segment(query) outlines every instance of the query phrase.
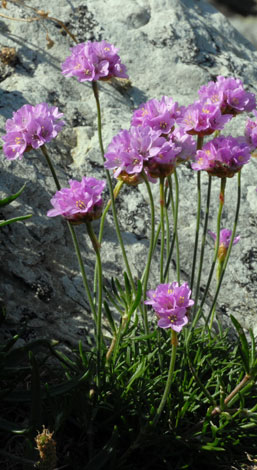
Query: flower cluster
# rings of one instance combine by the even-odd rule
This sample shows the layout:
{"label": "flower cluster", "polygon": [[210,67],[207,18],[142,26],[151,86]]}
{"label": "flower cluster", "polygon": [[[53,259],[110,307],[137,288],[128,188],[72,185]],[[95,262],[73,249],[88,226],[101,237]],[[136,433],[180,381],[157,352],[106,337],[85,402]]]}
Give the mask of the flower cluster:
{"label": "flower cluster", "polygon": [[172,98],[165,96],[163,96],[160,101],[153,99],[141,105],[133,114],[131,122],[132,126],[149,126],[155,131],[160,133],[158,134],[169,134],[174,127],[176,118],[179,117],[179,112],[178,103],[174,102]]}
{"label": "flower cluster", "polygon": [[42,103],[35,106],[27,104],[21,107],[18,111],[13,113],[13,118],[6,121],[6,134],[2,138],[5,143],[3,149],[5,156],[10,160],[22,158],[23,153],[32,149],[36,149],[55,138],[65,124],[65,122],[61,120],[63,114],[59,112],[58,108],[49,106],[47,103]]}
{"label": "flower cluster", "polygon": [[184,325],[188,324],[188,317],[187,315],[190,307],[194,305],[194,301],[190,299],[191,291],[187,283],[180,286],[177,282],[172,282],[174,283],[159,284],[155,290],[151,290],[147,292],[148,299],[144,303],[153,307],[159,319],[158,326],[162,328],[171,328],[177,332],[180,332]]}
{"label": "flower cluster", "polygon": [[222,76],[218,76],[216,82],[211,81],[208,84],[201,87],[198,93],[202,103],[218,106],[223,114],[230,114],[235,115],[245,111],[249,112],[256,108],[256,99],[254,94],[244,90],[243,84],[240,79],[230,78],[226,78]]}
{"label": "flower cluster", "polygon": [[203,136],[212,134],[214,131],[223,129],[224,125],[233,117],[231,114],[222,115],[221,110],[217,106],[210,104],[206,104],[198,101],[184,109],[182,116],[177,120],[178,124],[189,134]]}
{"label": "flower cluster", "polygon": [[[225,258],[231,239],[232,231],[228,229],[222,229],[220,232],[219,242],[218,257],[219,261],[223,262]],[[209,230],[208,232],[215,242],[217,237],[215,233]],[[240,236],[236,236],[233,241],[233,245],[236,245],[239,241],[240,240]]]}
{"label": "flower cluster", "polygon": [[71,49],[71,55],[67,57],[62,66],[62,73],[68,77],[73,76],[77,77],[80,82],[89,81],[106,80],[112,77],[124,78],[128,78],[125,65],[122,64],[119,55],[117,54],[118,50],[111,44],[103,40],[99,42],[91,42],[81,43],[72,48]]}
{"label": "flower cluster", "polygon": [[220,177],[231,177],[242,168],[243,165],[249,162],[251,156],[248,144],[241,139],[237,139],[231,136],[227,137],[221,136],[210,141],[203,146],[202,150],[198,150],[196,154],[196,159],[194,163],[192,163],[192,168],[197,171],[204,170],[213,175]]}
{"label": "flower cluster", "polygon": [[54,208],[47,212],[47,217],[53,217],[61,215],[76,225],[87,221],[89,222],[100,217],[101,216],[103,203],[101,195],[106,183],[93,177],[83,177],[81,182],[74,180],[69,180],[70,188],[63,188],[56,193],[51,200],[51,203]]}
{"label": "flower cluster", "polygon": [[[252,151],[254,151],[257,147],[257,119],[254,120],[248,119],[246,124],[245,133],[246,140],[247,142],[250,146]],[[253,112],[256,118],[257,118],[257,111],[255,110],[253,110]]]}
{"label": "flower cluster", "polygon": [[144,126],[136,127],[132,126],[129,131],[123,130],[115,137],[110,144],[105,155],[106,160],[105,165],[106,168],[114,170],[114,176],[124,181],[129,184],[137,184],[142,181],[141,174],[144,168],[149,178],[156,178],[160,176],[166,176],[172,172],[175,166],[176,155],[180,152],[180,148],[176,146],[173,142],[168,141],[157,132],[153,131],[149,126]]}
{"label": "flower cluster", "polygon": [[157,178],[167,176],[173,172],[177,164],[190,158],[194,155],[196,148],[196,144],[193,138],[179,128],[174,128],[177,117],[181,115],[177,103],[174,103],[172,99],[165,96],[159,101],[155,99],[147,102],[134,112],[131,123],[131,130],[122,130],[113,139],[109,145],[105,157],[105,167],[114,171],[114,176],[126,182],[126,183],[135,185],[142,181],[141,173],[144,170],[150,181],[155,182]]}
{"label": "flower cluster", "polygon": [[244,90],[243,85],[240,79],[230,78],[226,78],[218,75],[216,83],[212,81],[200,88],[198,92],[200,99],[187,107],[181,109],[181,116],[177,121],[189,134],[202,136],[209,135],[218,130],[222,130],[225,124],[236,115],[245,111],[248,112],[256,108],[256,102],[255,95]]}

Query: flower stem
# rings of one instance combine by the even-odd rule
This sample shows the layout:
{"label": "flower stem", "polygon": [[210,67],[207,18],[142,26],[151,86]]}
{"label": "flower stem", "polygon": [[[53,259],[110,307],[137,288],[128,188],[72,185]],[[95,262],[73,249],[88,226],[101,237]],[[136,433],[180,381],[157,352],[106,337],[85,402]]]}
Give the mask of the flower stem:
{"label": "flower stem", "polygon": [[[198,309],[189,328],[185,330],[186,340],[189,344],[192,334],[192,332],[201,316],[203,306],[205,302],[208,292],[212,278],[217,258],[218,254],[219,242],[220,230],[220,226],[222,211],[224,203],[224,197],[226,181],[226,177],[221,180],[221,184],[220,195],[219,200],[220,200],[218,213],[217,218],[217,230],[215,250],[212,263],[207,282],[202,300]],[[206,321],[206,325],[208,323],[210,315]]]}
{"label": "flower stem", "polygon": [[[214,256],[213,261],[209,275],[208,281],[212,282],[211,281],[213,275],[214,269],[218,255],[219,246],[220,234],[221,217],[224,204],[225,200],[225,194],[226,178],[221,178],[221,182],[219,200],[220,200],[219,205],[219,207],[217,219],[216,240],[215,245]],[[212,328],[213,318],[214,320],[215,309],[213,309],[215,303],[213,303],[207,320],[206,322],[207,324],[210,318],[210,315],[212,315],[209,327],[210,330]],[[207,294],[206,289],[204,295]],[[210,284],[209,285],[207,281],[207,288]]]}
{"label": "flower stem", "polygon": [[153,421],[153,427],[154,425],[155,427],[158,422],[167,400],[170,390],[175,364],[177,346],[178,344],[177,334],[172,328],[171,332],[171,336],[172,350],[169,369],[168,374],[168,376],[164,392],[159,406]]}
{"label": "flower stem", "polygon": [[212,177],[209,173],[208,178],[209,176],[208,183],[207,198],[205,216],[204,226],[202,238],[201,249],[199,266],[197,282],[196,286],[195,299],[195,304],[194,311],[198,310],[197,309],[197,305],[199,293],[201,278],[202,268],[204,256],[205,246],[206,236],[208,224],[209,211],[210,203],[211,187]]}
{"label": "flower stem", "polygon": [[168,176],[168,180],[170,195],[171,204],[173,217],[174,224],[172,241],[170,249],[167,258],[166,266],[164,272],[164,278],[166,278],[168,271],[175,242],[176,238],[177,229],[177,225],[178,213],[176,209],[175,211],[175,207],[178,208],[178,186],[176,183],[176,204],[175,206],[174,201],[172,187],[172,183],[171,176],[172,175]]}
{"label": "flower stem", "polygon": [[[197,216],[196,223],[195,238],[194,251],[192,267],[191,280],[191,290],[193,290],[194,280],[196,261],[199,233],[200,224],[201,210],[201,171],[198,171],[197,174]],[[204,138],[198,135],[197,142],[197,150],[201,150],[203,145],[203,140]]]}
{"label": "flower stem", "polygon": [[[123,258],[126,268],[127,273],[132,287],[133,292],[135,295],[136,290],[131,272],[126,253],[119,226],[118,221],[116,210],[112,185],[109,170],[105,169],[107,181],[108,186],[111,200],[112,210],[114,221],[116,232],[118,239],[122,252]],[[92,84],[93,91],[96,103],[97,110],[98,128],[98,136],[101,153],[104,162],[104,150],[102,136],[101,110],[99,98],[99,94],[97,81],[93,81]]]}
{"label": "flower stem", "polygon": [[179,244],[177,227],[178,223],[178,215],[179,195],[179,187],[177,173],[175,169],[174,174],[175,182],[176,194],[175,213],[175,219],[176,223],[174,227],[174,231],[176,244],[176,261],[177,277],[177,281],[180,285],[180,261]]}
{"label": "flower stem", "polygon": [[161,242],[160,263],[160,283],[164,283],[164,257],[165,237],[165,233],[164,212],[164,206],[165,202],[164,187],[164,178],[160,176],[160,212],[161,232]]}
{"label": "flower stem", "polygon": [[[101,244],[103,236],[104,223],[105,221],[106,215],[108,211],[111,206],[111,198],[106,205],[101,217],[100,227],[98,237],[99,248],[101,248]],[[114,199],[115,200],[119,193],[123,185],[123,181],[118,181],[113,191]],[[94,296],[96,296],[97,286],[97,262],[95,266],[94,277]]]}
{"label": "flower stem", "polygon": [[[91,310],[93,314],[94,319],[96,322],[96,313],[95,308],[89,287],[81,254],[78,242],[75,231],[71,223],[67,219],[66,221],[70,231],[77,258],[81,273],[84,286],[87,296]],[[43,145],[41,148],[42,152],[46,159],[48,165],[51,172],[57,188],[60,191],[61,187],[53,166],[49,155],[45,146]]]}
{"label": "flower stem", "polygon": [[[151,188],[149,183],[147,177],[144,172],[142,172],[142,176],[146,185],[150,202],[151,216],[151,230],[150,243],[148,252],[148,256],[146,266],[144,273],[143,282],[143,301],[146,300],[146,294],[148,281],[149,277],[151,262],[153,254],[154,249],[155,229],[155,211],[153,198]],[[147,317],[147,307],[144,303],[143,310],[143,316],[145,329],[145,333],[149,335],[149,329]]]}
{"label": "flower stem", "polygon": [[43,154],[46,159],[48,165],[51,172],[57,188],[57,190],[60,190],[61,188],[60,184],[58,179],[54,168],[47,150],[45,146],[46,145],[44,145],[40,147],[40,148]]}
{"label": "flower stem", "polygon": [[97,262],[98,284],[98,305],[97,316],[96,327],[97,349],[98,379],[98,386],[100,382],[101,359],[102,339],[103,341],[101,328],[102,320],[102,294],[103,290],[102,273],[102,266],[100,252],[100,246],[97,238],[93,230],[91,222],[86,222],[87,231],[93,246],[94,250],[96,254]]}
{"label": "flower stem", "polygon": [[[207,324],[212,313],[212,312],[215,307],[220,289],[225,272],[228,262],[232,248],[235,235],[238,221],[240,207],[241,193],[241,171],[239,171],[238,174],[238,182],[237,189],[238,187],[237,196],[237,202],[234,223],[231,238],[229,246],[227,250],[226,256],[224,261],[222,264],[222,269],[220,275],[219,280],[213,301],[210,311],[210,313],[206,321]],[[210,323],[210,327],[211,329],[213,319],[212,318]],[[217,240],[216,238],[216,242],[217,244]]]}

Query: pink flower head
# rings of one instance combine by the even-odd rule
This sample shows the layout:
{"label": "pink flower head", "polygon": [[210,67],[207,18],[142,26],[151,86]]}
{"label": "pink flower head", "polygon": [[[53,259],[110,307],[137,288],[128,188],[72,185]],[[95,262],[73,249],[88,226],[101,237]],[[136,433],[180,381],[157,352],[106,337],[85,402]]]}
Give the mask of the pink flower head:
{"label": "pink flower head", "polygon": [[47,103],[42,103],[35,106],[29,105],[24,105],[17,111],[13,113],[13,118],[6,121],[6,134],[2,138],[5,143],[3,147],[4,153],[9,160],[17,159],[21,159],[24,153],[32,149],[36,149],[55,138],[65,124],[65,122],[61,120],[63,114],[59,112],[58,108],[49,106]]}
{"label": "pink flower head", "polygon": [[221,130],[224,126],[233,116],[229,114],[222,115],[220,109],[216,106],[212,104],[204,104],[197,100],[194,104],[190,105],[183,110],[182,116],[177,119],[177,123],[189,134],[203,136],[212,134],[216,130]]}
{"label": "pink flower head", "polygon": [[[227,248],[228,248],[231,240],[232,231],[228,229],[222,229],[220,232],[219,244],[221,245],[222,244]],[[217,237],[216,234],[214,232],[208,231],[208,232],[213,239],[215,242]],[[236,236],[233,241],[233,245],[235,245],[239,242],[240,238],[240,236]]]}
{"label": "pink flower head", "polygon": [[248,144],[240,138],[228,137],[221,136],[210,141],[203,146],[202,150],[198,150],[196,154],[196,159],[194,163],[192,163],[192,168],[197,171],[204,170],[213,175],[220,177],[231,177],[242,168],[243,165],[249,162],[251,156]]}
{"label": "pink flower head", "polygon": [[153,307],[159,319],[158,324],[161,328],[171,328],[177,332],[180,332],[184,325],[188,324],[188,318],[187,314],[191,306],[194,305],[194,301],[190,299],[191,291],[187,283],[185,283],[181,286],[176,282],[164,284],[159,284],[155,290],[151,290],[147,292],[148,299],[144,303]]}
{"label": "pink flower head", "polygon": [[113,77],[124,78],[128,78],[125,65],[122,64],[119,55],[117,54],[118,50],[111,44],[103,40],[99,42],[91,42],[81,43],[72,48],[71,49],[71,55],[67,57],[62,66],[62,73],[67,76],[76,76],[80,82],[102,80],[107,80]]}
{"label": "pink flower head", "polygon": [[109,145],[105,157],[106,161],[104,165],[107,169],[114,170],[114,176],[129,184],[135,185],[143,181],[141,173],[144,169],[150,181],[155,182],[156,178],[170,174],[174,170],[176,163],[176,155],[181,151],[181,147],[177,147],[174,143],[159,135],[159,131],[155,131],[149,126],[132,126],[129,131],[125,130],[120,131],[113,139]]}
{"label": "pink flower head", "polygon": [[211,81],[208,84],[201,87],[198,93],[200,97],[201,102],[208,104],[214,104],[219,107],[219,108],[223,114],[227,114],[227,113],[235,115],[245,111],[249,112],[256,108],[256,103],[255,94],[245,91],[241,80],[233,78],[226,78],[222,76],[218,76],[216,82]]}
{"label": "pink flower head", "polygon": [[[253,120],[249,119],[248,120],[246,124],[245,133],[246,140],[250,147],[253,152],[257,147],[257,119]],[[254,110],[253,112],[256,118],[257,118],[257,112]]]}
{"label": "pink flower head", "polygon": [[103,203],[101,194],[106,184],[105,182],[92,177],[83,177],[81,182],[74,180],[69,180],[70,188],[63,188],[56,193],[51,200],[51,203],[54,208],[47,212],[47,217],[53,217],[61,215],[75,224],[79,224],[87,221],[91,221],[101,216]]}
{"label": "pink flower head", "polygon": [[169,134],[174,126],[177,115],[178,109],[178,103],[173,101],[171,97],[163,96],[159,102],[157,99],[152,99],[141,105],[139,109],[134,112],[131,123],[132,126],[150,126],[154,131],[159,133],[159,135],[164,134]]}
{"label": "pink flower head", "polygon": [[170,141],[172,142],[180,149],[177,155],[177,161],[180,162],[184,162],[194,158],[195,157],[196,149],[196,142],[194,138],[186,132],[185,132],[183,128],[176,128],[170,135]]}
{"label": "pink flower head", "polygon": [[[219,262],[220,261],[224,261],[231,239],[232,231],[228,229],[222,229],[220,232],[218,255]],[[217,237],[215,233],[209,230],[208,232],[215,242]],[[236,236],[233,241],[233,245],[235,245],[239,242],[240,238],[240,236]]]}
{"label": "pink flower head", "polygon": [[106,161],[104,167],[114,171],[114,177],[121,179],[128,184],[136,185],[142,181],[140,174],[143,169],[143,163],[145,159],[149,158],[149,154],[153,141],[157,137],[148,126],[139,128],[133,127],[128,131],[126,130],[121,130],[113,139],[109,145],[105,157]]}

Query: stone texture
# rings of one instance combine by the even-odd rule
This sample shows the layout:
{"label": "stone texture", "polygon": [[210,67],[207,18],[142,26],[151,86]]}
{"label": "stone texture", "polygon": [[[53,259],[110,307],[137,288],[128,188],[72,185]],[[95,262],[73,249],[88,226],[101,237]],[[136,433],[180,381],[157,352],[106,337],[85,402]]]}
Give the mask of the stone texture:
{"label": "stone texture", "polygon": [[[127,88],[106,83],[100,83],[100,96],[103,112],[103,136],[106,147],[119,128],[128,128],[132,112],[141,103],[153,97],[159,98],[165,94],[186,105],[196,99],[198,87],[220,74],[242,78],[248,90],[257,92],[257,53],[252,45],[233,28],[223,15],[201,0],[129,0],[95,0],[52,3],[41,0],[40,9],[63,21],[81,41],[106,39],[119,47],[122,60],[127,66],[132,86]],[[50,207],[49,199],[56,190],[42,155],[38,152],[30,152],[20,161],[9,162],[2,156],[1,165],[0,197],[14,193],[27,181],[26,189],[16,202],[0,211],[4,218],[33,213],[33,217],[24,223],[7,226],[0,231],[0,241],[2,301],[6,306],[9,319],[14,329],[18,324],[27,325],[25,338],[46,335],[74,345],[91,329],[91,318],[67,227],[62,219],[48,219],[45,214]],[[54,22],[44,22],[54,46],[47,50],[46,32],[40,21],[27,23],[1,19],[0,46],[16,48],[17,60],[2,75],[0,87],[0,130],[3,135],[5,119],[25,103],[35,104],[44,101],[57,106],[64,112],[67,123],[66,129],[49,146],[62,186],[72,177],[80,179],[84,175],[104,177],[97,137],[97,122],[95,104],[90,84],[63,77],[60,72],[60,64],[66,58],[73,43]],[[253,160],[243,171],[241,218],[238,228],[241,236],[240,244],[235,247],[217,307],[225,320],[230,313],[235,314],[245,326],[255,326],[255,315],[257,290],[256,193],[257,180],[256,173],[257,160]],[[141,275],[145,264],[150,222],[147,194],[142,184],[137,188],[124,188],[117,202],[119,218],[135,279]],[[180,191],[179,235],[181,254],[181,275],[183,282],[189,279],[192,261],[196,207],[196,175],[185,166],[179,169]],[[108,214],[102,247],[105,281],[108,285],[111,277],[121,273],[123,265],[114,230],[112,215]],[[228,181],[223,227],[231,228],[236,200],[236,178]],[[83,253],[89,278],[92,284],[94,264],[93,250],[81,226],[77,231],[83,247]],[[213,185],[212,208],[210,216],[210,229],[215,231],[219,189],[219,180],[214,180]],[[27,18],[31,12],[8,3],[8,10],[0,10],[10,16]],[[240,116],[231,123],[228,130],[237,135],[243,132],[245,116]],[[204,285],[211,261],[212,239],[207,244],[205,266],[202,279]],[[158,250],[153,261],[150,286],[154,288],[158,278]],[[203,205],[207,186],[207,175],[203,175]],[[158,186],[154,185],[153,190],[158,207]],[[36,0],[30,0],[30,6],[38,7]]]}

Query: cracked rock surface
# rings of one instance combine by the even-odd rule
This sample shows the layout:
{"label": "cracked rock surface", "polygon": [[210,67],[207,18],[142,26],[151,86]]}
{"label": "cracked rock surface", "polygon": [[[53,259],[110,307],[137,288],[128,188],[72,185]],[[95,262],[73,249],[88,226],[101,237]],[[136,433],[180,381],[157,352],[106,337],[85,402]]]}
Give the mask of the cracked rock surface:
{"label": "cracked rock surface", "polygon": [[[128,128],[133,110],[146,100],[164,95],[172,96],[181,105],[187,105],[197,99],[197,89],[217,75],[234,76],[242,79],[248,91],[257,92],[257,51],[230,24],[223,15],[201,0],[127,0],[98,0],[53,2],[30,0],[30,6],[48,11],[50,16],[60,19],[81,41],[105,39],[119,47],[122,62],[126,64],[132,85],[127,88],[100,82],[100,97],[103,113],[103,135],[105,148],[120,128]],[[24,340],[44,335],[59,340],[72,347],[92,329],[92,321],[66,223],[59,218],[49,219],[46,215],[55,187],[41,152],[27,152],[21,161],[9,161],[1,157],[0,197],[16,192],[26,182],[26,189],[13,204],[1,209],[1,219],[32,213],[33,217],[27,221],[6,226],[0,231],[1,281],[1,303],[5,304],[12,331],[20,325],[25,326]],[[8,63],[0,62],[0,130],[3,135],[5,120],[11,117],[13,112],[26,103],[35,104],[43,102],[58,106],[64,114],[67,125],[61,134],[48,147],[54,161],[61,184],[65,186],[70,178],[79,179],[84,175],[105,178],[98,144],[96,110],[91,85],[62,76],[59,66],[69,54],[69,48],[74,45],[70,37],[54,22],[44,21],[49,37],[54,43],[53,48],[47,49],[46,31],[41,22],[17,22],[1,18],[0,47],[15,48],[15,61]],[[257,160],[253,159],[243,170],[241,214],[238,230],[241,237],[240,244],[234,247],[217,307],[226,323],[231,312],[247,327],[255,327],[255,316],[257,301],[257,244],[256,237],[257,223],[256,212]],[[139,278],[144,270],[150,227],[150,216],[147,194],[144,185],[135,188],[125,187],[118,198],[117,210],[134,277]],[[178,172],[180,184],[179,235],[181,255],[181,281],[189,281],[192,263],[196,208],[196,176],[188,167],[180,167]],[[115,233],[112,215],[108,213],[102,246],[102,254],[106,285],[110,284],[111,277],[122,274],[123,263]],[[236,177],[228,181],[222,226],[232,229],[236,200]],[[91,287],[93,282],[94,255],[88,239],[82,227],[78,227],[77,233],[82,245],[82,252]],[[213,188],[209,229],[215,231],[220,181],[213,180]],[[242,135],[246,118],[243,114],[232,121],[225,131],[234,135]],[[213,242],[208,239],[202,282],[204,288],[211,262]],[[32,13],[9,3],[5,15],[26,19]],[[149,288],[154,288],[158,280],[158,249],[153,260]],[[206,197],[208,175],[203,173],[203,211]],[[152,185],[157,208],[158,205],[158,185]],[[171,264],[171,280],[175,279],[175,257]],[[215,279],[208,302],[211,303],[215,288]],[[100,224],[95,221],[96,232]]]}

